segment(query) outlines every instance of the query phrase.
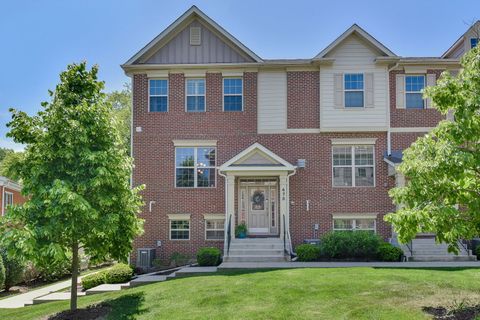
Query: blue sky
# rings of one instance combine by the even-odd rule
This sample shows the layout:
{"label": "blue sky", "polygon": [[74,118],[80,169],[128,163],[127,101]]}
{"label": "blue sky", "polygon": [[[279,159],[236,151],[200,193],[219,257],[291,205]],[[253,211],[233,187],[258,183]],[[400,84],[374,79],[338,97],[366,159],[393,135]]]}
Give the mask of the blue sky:
{"label": "blue sky", "polygon": [[111,0],[43,1],[1,0],[0,5],[0,57],[2,73],[0,77],[0,147],[22,149],[4,136],[8,130],[4,125],[11,119],[7,108],[14,107],[33,114],[40,110],[40,102],[48,99],[47,89],[53,89],[58,81],[58,75],[69,63],[83,60],[100,65],[100,78],[105,81],[107,91],[121,89],[123,84],[129,80],[119,66],[139,50],[192,5],[196,5],[262,58],[311,58],[354,23],[357,23],[398,55],[407,56],[437,56],[443,53],[468,27],[471,22],[480,18],[480,1],[406,0],[399,2],[385,1],[328,1],[250,1],[164,1],[142,0],[133,1]]}

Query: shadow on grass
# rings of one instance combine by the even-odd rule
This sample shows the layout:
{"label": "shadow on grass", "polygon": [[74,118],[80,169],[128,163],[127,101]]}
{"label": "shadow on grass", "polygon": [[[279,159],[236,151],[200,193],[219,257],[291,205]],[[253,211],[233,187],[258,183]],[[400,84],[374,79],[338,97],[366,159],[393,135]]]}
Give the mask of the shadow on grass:
{"label": "shadow on grass", "polygon": [[466,267],[371,267],[374,269],[380,269],[405,270],[415,270],[436,271],[461,271],[479,269],[480,265],[477,267],[478,266]]}
{"label": "shadow on grass", "polygon": [[106,300],[101,303],[89,306],[85,308],[77,309],[74,313],[68,310],[55,314],[48,318],[48,320],[89,320],[100,319],[131,320],[144,313],[148,312],[147,308],[142,307],[145,298],[143,292],[136,292],[138,293],[127,294],[117,298]]}

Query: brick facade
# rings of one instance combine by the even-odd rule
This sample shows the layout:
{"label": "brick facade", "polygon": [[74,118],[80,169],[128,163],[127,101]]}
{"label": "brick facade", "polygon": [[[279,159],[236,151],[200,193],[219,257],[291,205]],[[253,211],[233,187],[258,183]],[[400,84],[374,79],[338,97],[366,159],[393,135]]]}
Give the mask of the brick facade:
{"label": "brick facade", "polygon": [[320,83],[318,71],[296,71],[294,72],[287,72],[287,127],[292,129],[301,128],[319,128],[320,119],[319,100],[319,87]]}
{"label": "brick facade", "polygon": [[[390,123],[391,127],[435,127],[440,121],[446,118],[437,111],[438,110],[432,108],[426,109],[400,109],[396,107],[396,75],[406,73],[403,71],[395,70],[389,72],[390,90]],[[442,70],[427,70],[427,74],[435,74],[438,80]]]}
{"label": "brick facade", "polygon": [[4,194],[5,192],[9,192],[13,194],[13,203],[16,204],[23,204],[25,201],[25,199],[19,191],[12,189],[8,187],[2,187],[4,186],[0,187],[0,215],[5,212],[3,207],[4,203]]}

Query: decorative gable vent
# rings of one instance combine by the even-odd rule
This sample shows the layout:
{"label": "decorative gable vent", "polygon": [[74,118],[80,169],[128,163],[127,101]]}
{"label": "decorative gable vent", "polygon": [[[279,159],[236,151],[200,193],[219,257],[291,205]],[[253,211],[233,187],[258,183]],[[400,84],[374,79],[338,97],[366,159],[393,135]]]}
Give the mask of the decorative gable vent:
{"label": "decorative gable vent", "polygon": [[201,28],[199,27],[191,27],[190,30],[190,45],[201,45]]}

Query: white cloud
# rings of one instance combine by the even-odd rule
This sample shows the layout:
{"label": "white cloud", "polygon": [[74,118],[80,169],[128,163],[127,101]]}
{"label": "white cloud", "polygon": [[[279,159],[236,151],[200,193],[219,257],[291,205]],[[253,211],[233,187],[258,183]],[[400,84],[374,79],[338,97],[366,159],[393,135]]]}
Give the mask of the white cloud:
{"label": "white cloud", "polygon": [[23,151],[25,147],[25,145],[16,143],[10,140],[2,139],[0,139],[0,147],[5,148],[12,149],[15,151]]}

